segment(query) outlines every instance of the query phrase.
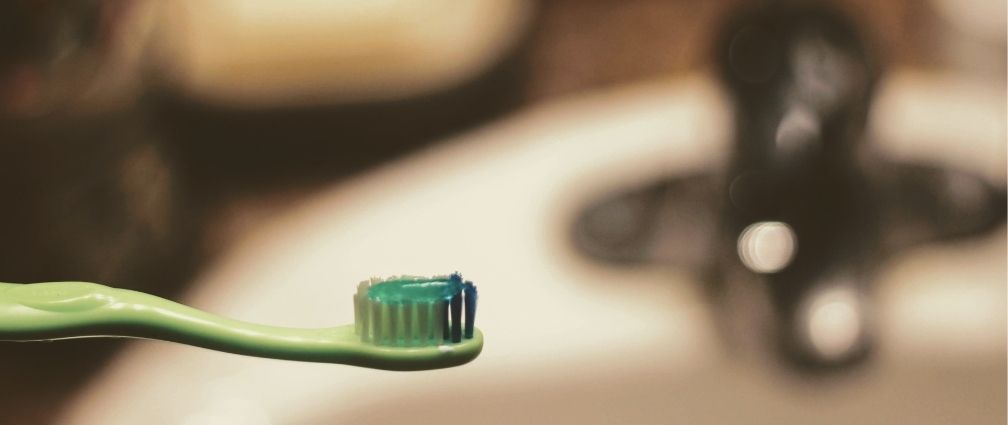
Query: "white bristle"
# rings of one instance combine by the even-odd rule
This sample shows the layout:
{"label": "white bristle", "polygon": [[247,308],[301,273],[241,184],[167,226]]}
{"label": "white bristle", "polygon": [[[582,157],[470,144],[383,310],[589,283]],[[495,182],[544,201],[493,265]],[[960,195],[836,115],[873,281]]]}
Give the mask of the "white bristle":
{"label": "white bristle", "polygon": [[444,301],[417,303],[404,303],[386,304],[376,300],[370,300],[365,292],[354,298],[357,319],[355,329],[361,340],[379,345],[406,346],[410,347],[436,345],[443,341],[443,329],[448,311],[448,303]]}
{"label": "white bristle", "polygon": [[414,342],[414,327],[416,324],[414,313],[414,303],[410,302],[405,302],[402,306],[403,330],[403,337],[404,345],[409,346],[415,345]]}
{"label": "white bristle", "polygon": [[444,338],[443,329],[447,322],[448,306],[448,301],[439,301],[434,304],[434,314],[432,322],[433,326],[433,331],[432,342],[438,343]]}
{"label": "white bristle", "polygon": [[389,311],[388,319],[389,327],[388,339],[389,345],[396,345],[401,340],[402,328],[401,315],[402,317],[402,304],[391,304],[393,305],[383,304]]}
{"label": "white bristle", "polygon": [[427,345],[431,340],[431,336],[433,308],[433,303],[428,302],[417,306],[418,337],[417,338],[420,345]]}
{"label": "white bristle", "polygon": [[381,304],[374,300],[369,300],[371,319],[371,331],[372,341],[376,344],[381,344],[383,339],[383,329],[381,317],[382,311]]}
{"label": "white bristle", "polygon": [[354,297],[355,329],[355,333],[361,337],[364,341],[368,340],[367,327],[369,312],[369,308],[370,304],[367,298],[367,293],[370,285],[368,281],[363,281],[358,284],[357,292]]}

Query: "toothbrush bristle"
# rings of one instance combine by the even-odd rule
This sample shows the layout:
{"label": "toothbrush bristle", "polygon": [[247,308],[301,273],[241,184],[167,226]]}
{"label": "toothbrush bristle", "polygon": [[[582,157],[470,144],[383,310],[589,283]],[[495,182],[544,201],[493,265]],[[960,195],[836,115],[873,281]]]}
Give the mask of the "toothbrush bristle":
{"label": "toothbrush bristle", "polygon": [[464,336],[467,340],[473,338],[474,331],[475,315],[478,297],[475,285],[470,281],[465,281],[463,289],[465,304],[465,323]]}
{"label": "toothbrush bristle", "polygon": [[355,318],[355,332],[361,340],[379,345],[413,347],[457,343],[473,337],[476,302],[476,289],[471,281],[463,281],[459,273],[429,278],[410,276],[400,276],[384,279],[372,278],[359,284],[354,298]]}
{"label": "toothbrush bristle", "polygon": [[462,336],[462,325],[461,321],[462,317],[462,294],[460,293],[453,296],[450,301],[451,315],[451,333],[450,338],[451,342],[461,342]]}

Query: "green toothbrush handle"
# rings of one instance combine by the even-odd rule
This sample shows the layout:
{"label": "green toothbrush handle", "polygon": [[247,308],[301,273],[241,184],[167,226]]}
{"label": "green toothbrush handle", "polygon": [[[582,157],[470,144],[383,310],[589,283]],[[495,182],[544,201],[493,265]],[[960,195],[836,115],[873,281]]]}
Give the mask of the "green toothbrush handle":
{"label": "green toothbrush handle", "polygon": [[331,328],[307,329],[261,325],[225,318],[145,293],[84,282],[50,282],[30,284],[0,283],[0,340],[15,341],[31,341],[100,336],[148,338],[175,342],[239,354],[290,360],[337,363],[389,370],[418,370],[450,367],[466,363],[478,355],[482,347],[482,335],[477,331],[474,338],[460,344],[432,347],[390,347],[361,342],[350,325]]}

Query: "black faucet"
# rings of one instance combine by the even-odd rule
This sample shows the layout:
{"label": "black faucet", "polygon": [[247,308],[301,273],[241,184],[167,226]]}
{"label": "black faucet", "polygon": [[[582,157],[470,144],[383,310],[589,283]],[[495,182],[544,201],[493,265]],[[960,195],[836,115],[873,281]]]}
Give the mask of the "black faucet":
{"label": "black faucet", "polygon": [[864,360],[872,347],[870,296],[879,265],[893,253],[924,242],[949,240],[982,234],[999,226],[1005,219],[1005,190],[969,173],[930,165],[895,162],[874,154],[865,143],[865,127],[879,67],[852,22],[842,14],[818,3],[764,3],[728,19],[715,45],[716,67],[734,105],[734,149],[725,169],[704,174],[676,176],[613,194],[588,205],[575,221],[573,237],[581,251],[594,258],[622,264],[658,263],[689,267],[696,271],[718,307],[715,317],[730,342],[757,340],[774,347],[779,359],[807,371],[829,371]]}

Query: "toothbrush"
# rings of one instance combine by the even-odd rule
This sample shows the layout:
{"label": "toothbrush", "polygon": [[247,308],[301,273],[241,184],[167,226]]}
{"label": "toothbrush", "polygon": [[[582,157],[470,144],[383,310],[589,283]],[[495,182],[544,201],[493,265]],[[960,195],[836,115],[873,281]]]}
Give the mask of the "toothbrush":
{"label": "toothbrush", "polygon": [[355,323],[338,327],[311,329],[269,326],[229,319],[145,293],[86,282],[55,282],[24,284],[0,283],[0,341],[42,341],[86,337],[129,337],[153,339],[180,343],[243,355],[299,361],[334,363],[378,369],[407,371],[443,368],[465,364],[479,355],[483,344],[483,335],[474,325],[477,292],[475,285],[456,274],[431,278],[404,276],[381,279],[374,278],[360,283],[354,296]]}

